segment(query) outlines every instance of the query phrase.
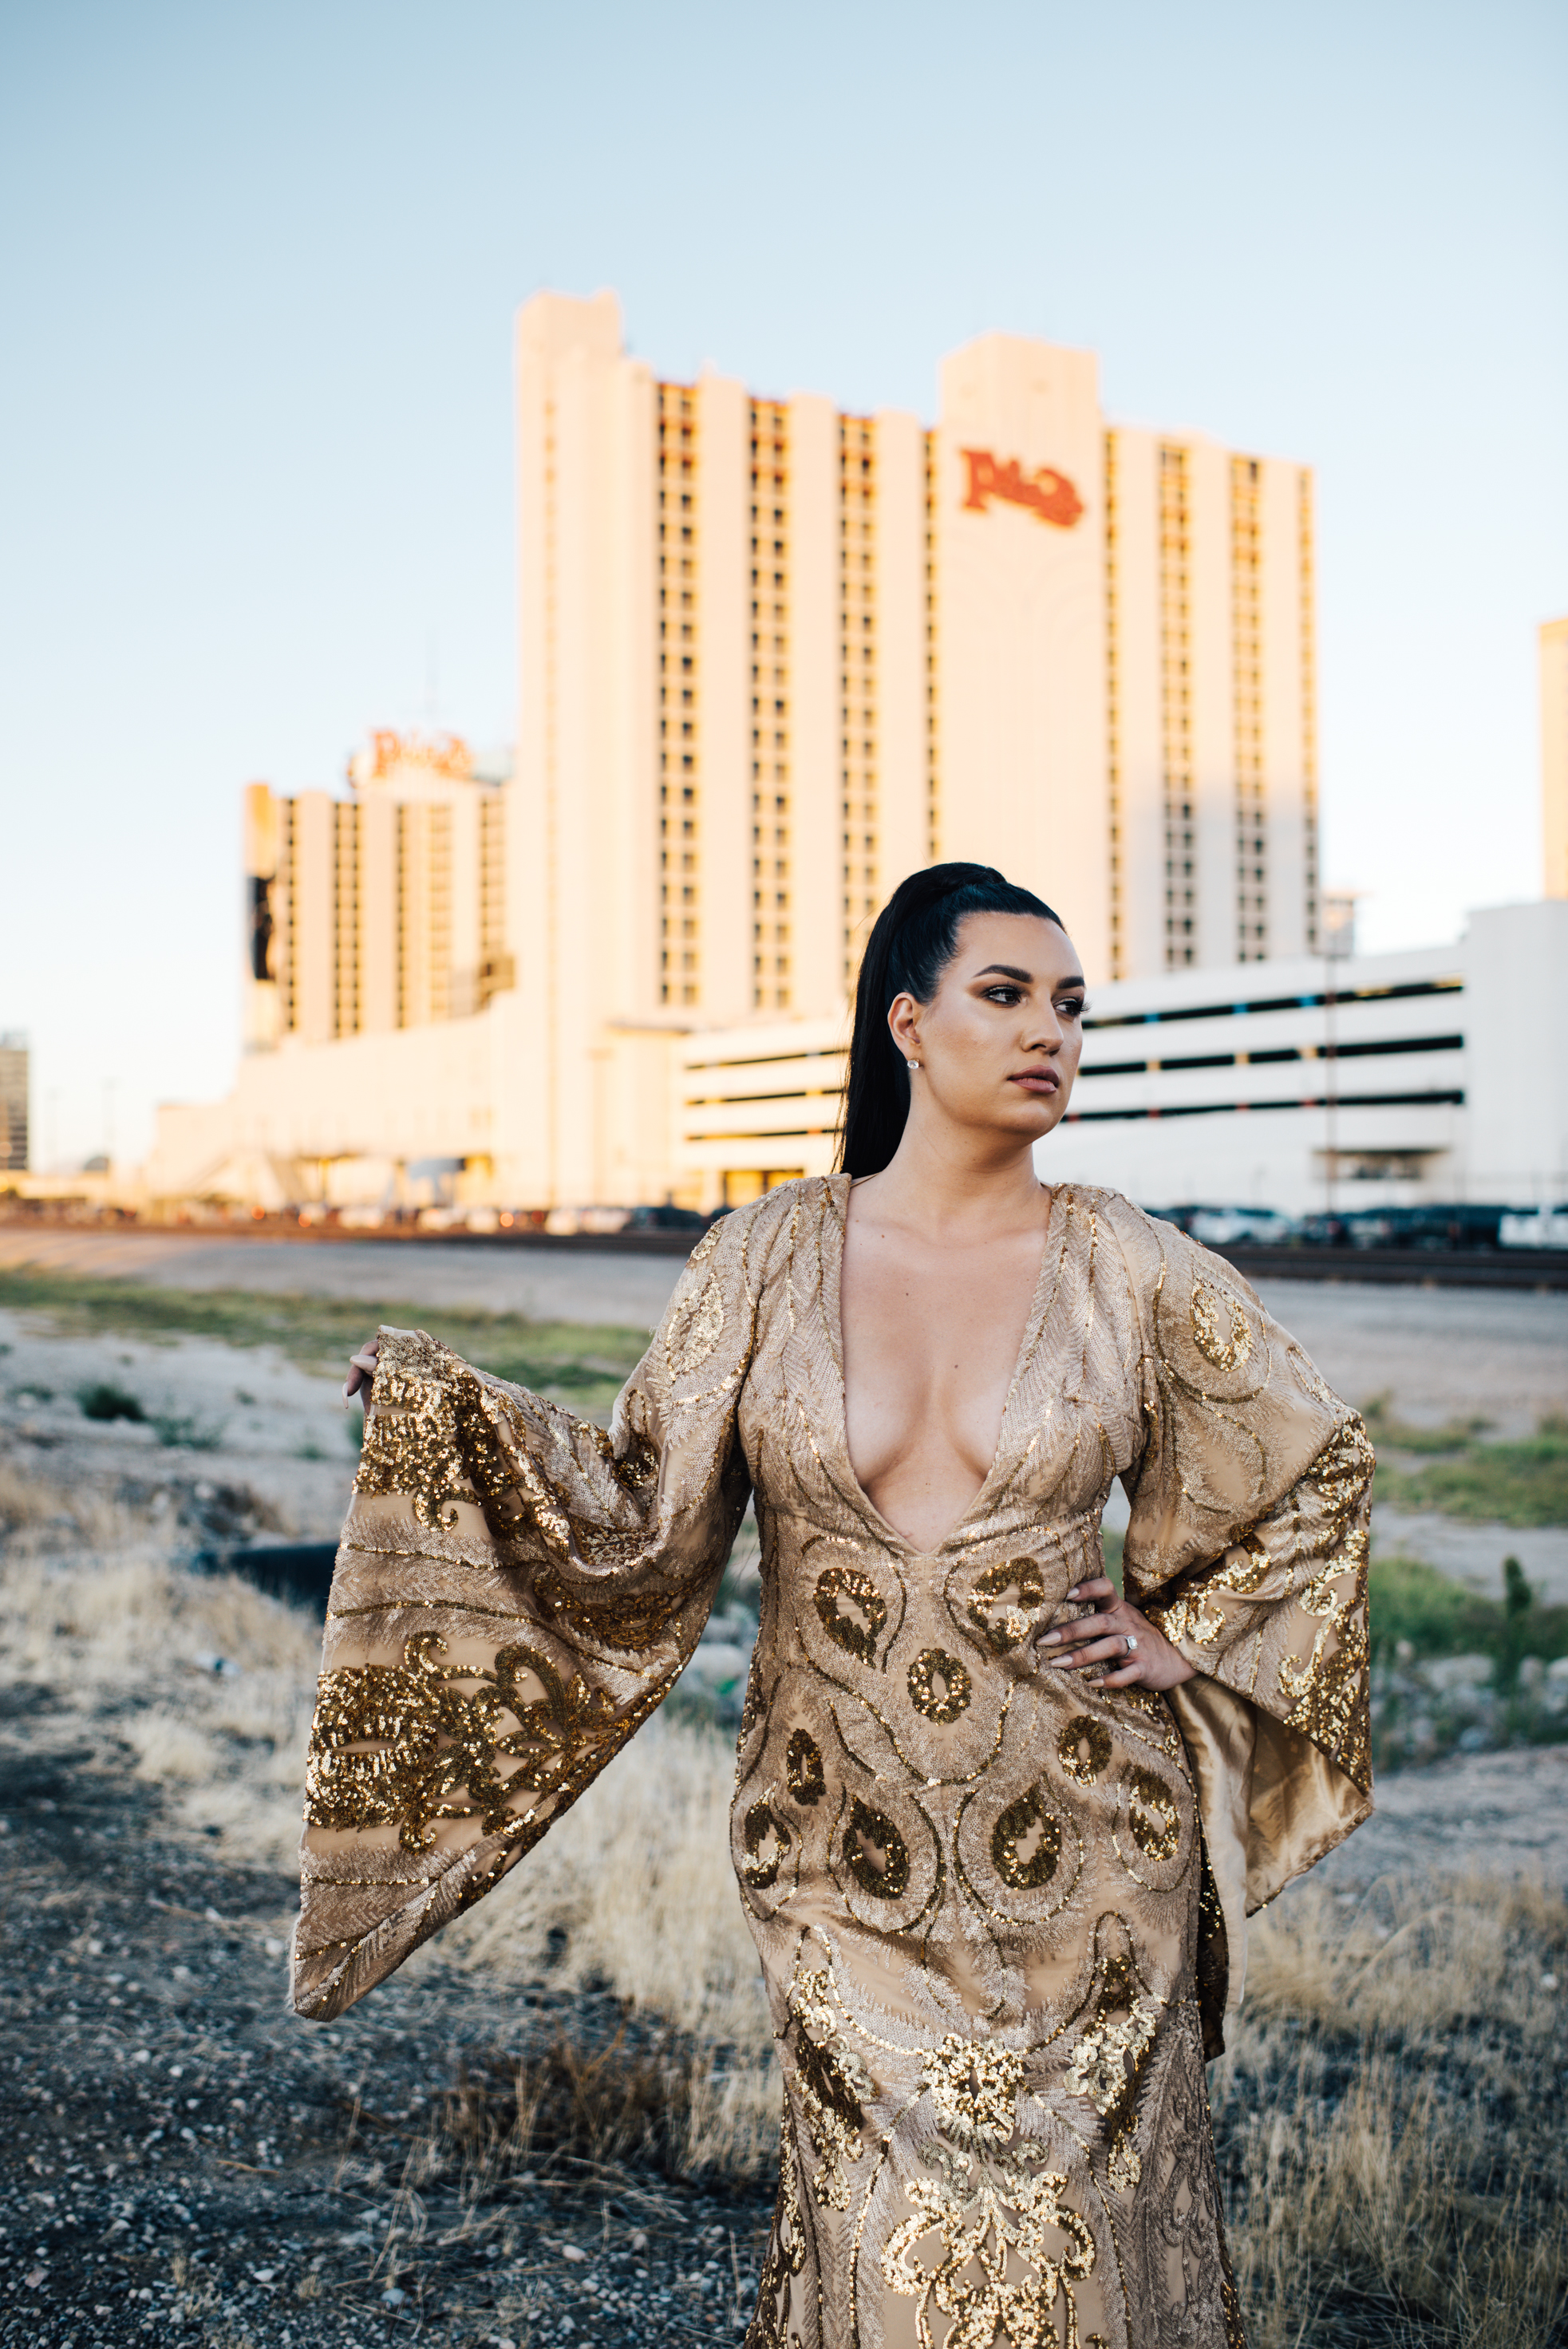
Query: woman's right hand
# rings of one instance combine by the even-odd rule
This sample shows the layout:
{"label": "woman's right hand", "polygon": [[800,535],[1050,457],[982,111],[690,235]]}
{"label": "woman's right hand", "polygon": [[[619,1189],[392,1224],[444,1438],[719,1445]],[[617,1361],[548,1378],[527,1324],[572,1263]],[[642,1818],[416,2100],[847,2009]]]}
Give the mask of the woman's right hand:
{"label": "woman's right hand", "polygon": [[349,1368],[343,1392],[346,1404],[358,1393],[361,1394],[363,1402],[368,1404],[374,1379],[379,1350],[379,1338],[371,1338],[350,1359]]}

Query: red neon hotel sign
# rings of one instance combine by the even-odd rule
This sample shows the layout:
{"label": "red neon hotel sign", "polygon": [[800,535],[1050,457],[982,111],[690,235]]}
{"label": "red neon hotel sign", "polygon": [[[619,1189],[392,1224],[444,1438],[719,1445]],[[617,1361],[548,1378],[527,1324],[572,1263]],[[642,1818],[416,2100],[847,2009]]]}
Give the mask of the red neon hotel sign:
{"label": "red neon hotel sign", "polygon": [[1062,528],[1071,528],[1084,513],[1083,502],[1073,482],[1054,468],[1043,467],[1026,475],[1018,458],[1001,463],[991,451],[963,448],[960,452],[967,469],[967,491],[962,504],[967,511],[985,512],[992,498],[1025,508],[1041,520]]}

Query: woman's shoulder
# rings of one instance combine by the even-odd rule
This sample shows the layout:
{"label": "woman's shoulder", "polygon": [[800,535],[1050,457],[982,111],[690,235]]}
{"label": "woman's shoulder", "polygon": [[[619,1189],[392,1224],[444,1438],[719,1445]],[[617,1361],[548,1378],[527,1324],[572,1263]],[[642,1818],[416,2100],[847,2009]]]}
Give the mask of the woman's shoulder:
{"label": "woman's shoulder", "polygon": [[1170,1219],[1141,1207],[1121,1193],[1106,1187],[1075,1183],[1061,1186],[1061,1192],[1080,1213],[1090,1214],[1113,1231],[1137,1286],[1141,1288],[1162,1278],[1175,1269],[1199,1277],[1206,1267],[1238,1281],[1241,1277]]}
{"label": "woman's shoulder", "polygon": [[833,1201],[834,1177],[806,1176],[778,1183],[751,1201],[720,1213],[687,1259],[690,1268],[714,1259],[733,1264],[742,1262],[754,1272],[762,1271],[777,1253],[788,1253],[805,1223],[815,1228]]}

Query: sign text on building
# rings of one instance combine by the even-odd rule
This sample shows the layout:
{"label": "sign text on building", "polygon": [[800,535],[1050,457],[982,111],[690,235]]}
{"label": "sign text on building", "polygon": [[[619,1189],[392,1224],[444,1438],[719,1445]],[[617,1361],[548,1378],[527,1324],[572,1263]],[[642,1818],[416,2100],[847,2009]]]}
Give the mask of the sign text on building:
{"label": "sign text on building", "polygon": [[992,498],[1026,508],[1040,519],[1062,528],[1072,527],[1083,514],[1083,502],[1073,482],[1053,467],[1042,467],[1027,476],[1016,457],[1002,464],[991,451],[963,448],[960,452],[967,469],[967,492],[963,501],[965,509],[984,512]]}

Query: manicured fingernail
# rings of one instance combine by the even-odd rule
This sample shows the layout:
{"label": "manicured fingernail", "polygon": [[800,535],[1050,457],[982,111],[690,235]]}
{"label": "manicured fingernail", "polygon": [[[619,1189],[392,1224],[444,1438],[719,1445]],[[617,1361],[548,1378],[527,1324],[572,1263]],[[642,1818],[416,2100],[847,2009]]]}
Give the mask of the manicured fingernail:
{"label": "manicured fingernail", "polygon": [[1069,1600],[1077,1600],[1081,1595],[1079,1588],[1075,1587],[1068,1590],[1066,1596]]}
{"label": "manicured fingernail", "polygon": [[1060,1644],[1062,1634],[1058,1631],[1053,1630],[1044,1634],[1044,1644]]}

